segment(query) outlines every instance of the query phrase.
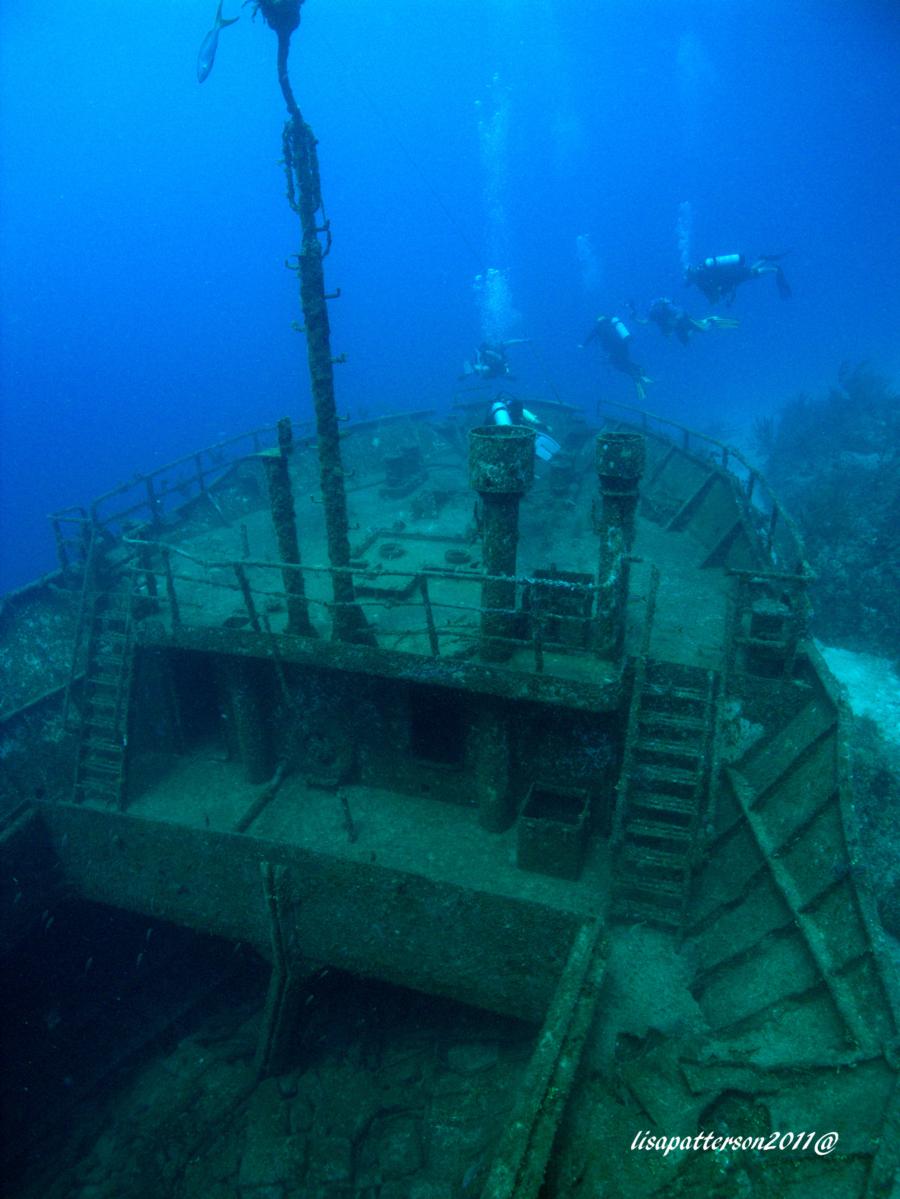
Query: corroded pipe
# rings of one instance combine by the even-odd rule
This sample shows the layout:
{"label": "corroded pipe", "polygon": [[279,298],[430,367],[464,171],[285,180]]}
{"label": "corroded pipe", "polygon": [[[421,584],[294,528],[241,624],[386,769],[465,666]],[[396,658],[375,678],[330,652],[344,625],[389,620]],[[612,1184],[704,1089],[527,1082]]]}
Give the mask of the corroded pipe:
{"label": "corroded pipe", "polygon": [[618,660],[624,649],[630,569],[629,552],[634,542],[636,510],[639,498],[639,487],[644,468],[646,449],[644,435],[627,432],[606,432],[598,435],[596,446],[596,464],[601,500],[597,610],[595,622],[594,648],[599,657]]}
{"label": "corroded pipe", "polygon": [[534,475],[534,430],[519,426],[484,426],[469,431],[469,473],[471,486],[479,493],[482,503],[482,548],[485,577],[482,584],[480,655],[486,661],[505,661],[512,655],[516,616],[516,572],[519,506],[521,497],[530,488]]}
{"label": "corroded pipe", "polygon": [[[265,471],[280,561],[299,565],[301,560],[293,497],[290,479],[288,455],[292,444],[290,421],[279,421],[279,447],[259,454]],[[298,570],[282,570],[283,585],[287,598],[288,616],[287,629],[289,633],[307,636],[318,636],[309,616],[303,573]]]}
{"label": "corroded pipe", "polygon": [[596,466],[602,500],[602,524],[620,526],[628,551],[632,548],[635,529],[635,518],[639,495],[640,481],[644,471],[646,454],[645,438],[642,434],[627,432],[606,432],[598,435],[596,445]]}

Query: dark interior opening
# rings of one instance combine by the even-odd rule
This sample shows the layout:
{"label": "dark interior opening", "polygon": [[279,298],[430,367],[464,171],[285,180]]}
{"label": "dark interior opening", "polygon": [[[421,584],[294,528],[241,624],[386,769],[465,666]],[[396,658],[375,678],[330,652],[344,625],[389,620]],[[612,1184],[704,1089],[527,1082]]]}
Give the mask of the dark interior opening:
{"label": "dark interior opening", "polygon": [[173,653],[171,657],[173,677],[179,700],[179,716],[186,746],[200,743],[215,735],[221,736],[221,703],[215,679],[215,655],[184,651]]}
{"label": "dark interior opening", "polygon": [[455,692],[434,688],[415,688],[410,695],[410,748],[414,756],[427,761],[456,766],[461,765],[464,759],[466,727],[462,697]]}
{"label": "dark interior opening", "polygon": [[580,819],[585,807],[585,795],[578,790],[558,790],[546,787],[534,786],[523,811],[525,817],[538,819],[551,820],[561,823],[575,825]]}

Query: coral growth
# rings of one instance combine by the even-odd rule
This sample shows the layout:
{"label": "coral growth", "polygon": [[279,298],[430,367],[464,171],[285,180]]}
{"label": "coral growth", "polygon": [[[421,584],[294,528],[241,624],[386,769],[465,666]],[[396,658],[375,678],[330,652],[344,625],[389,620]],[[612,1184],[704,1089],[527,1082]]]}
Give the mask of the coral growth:
{"label": "coral growth", "polygon": [[814,399],[802,395],[787,403],[775,417],[757,423],[757,442],[764,459],[764,471],[803,530],[808,559],[817,576],[812,593],[815,610],[814,633],[823,640],[900,659],[900,398],[889,382],[862,364],[840,368],[838,383],[824,398]]}

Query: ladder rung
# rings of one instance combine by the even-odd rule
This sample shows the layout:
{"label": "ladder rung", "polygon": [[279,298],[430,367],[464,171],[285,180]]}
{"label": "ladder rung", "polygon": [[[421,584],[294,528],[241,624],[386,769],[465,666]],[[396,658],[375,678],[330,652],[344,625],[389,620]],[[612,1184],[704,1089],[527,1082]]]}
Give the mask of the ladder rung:
{"label": "ladder rung", "polygon": [[616,897],[613,902],[613,911],[616,916],[637,922],[660,923],[673,928],[680,927],[682,922],[680,914],[671,909],[660,908],[653,904],[639,901],[626,897]]}
{"label": "ladder rung", "polygon": [[633,791],[629,795],[628,801],[630,805],[679,815],[694,816],[697,812],[697,805],[693,796],[680,796],[661,793],[641,788]]}
{"label": "ladder rung", "polygon": [[642,705],[648,700],[676,700],[706,706],[707,697],[706,692],[683,687],[670,687],[659,684],[649,684],[644,689],[641,696]]}
{"label": "ladder rung", "polygon": [[634,770],[642,779],[657,783],[668,783],[681,786],[692,786],[696,784],[698,779],[698,772],[664,764],[642,762],[635,764]]}
{"label": "ladder rung", "polygon": [[638,819],[628,821],[625,831],[625,836],[629,838],[636,837],[642,837],[650,839],[689,842],[693,839],[690,828],[684,825],[676,825],[661,821],[655,821]]}
{"label": "ladder rung", "polygon": [[624,857],[629,866],[635,865],[642,869],[649,868],[672,871],[683,874],[687,866],[687,859],[683,853],[658,849],[653,849],[640,845],[626,844],[624,848]]}
{"label": "ladder rung", "polygon": [[706,721],[701,718],[684,714],[648,711],[642,710],[639,714],[640,724],[650,724],[674,731],[681,730],[692,733],[706,730]]}
{"label": "ladder rung", "polygon": [[87,779],[76,782],[76,790],[111,799],[118,799],[120,794],[120,789],[118,785],[112,784],[104,784],[97,780],[92,780]]}
{"label": "ladder rung", "polygon": [[87,770],[94,771],[104,775],[112,775],[119,776],[121,769],[121,764],[107,761],[90,758],[84,758],[81,762],[81,770]]}
{"label": "ladder rung", "polygon": [[104,740],[98,740],[91,738],[86,738],[83,743],[84,748],[94,751],[104,753],[112,753],[121,754],[123,747],[119,744],[115,742]]}
{"label": "ladder rung", "polygon": [[702,748],[698,748],[696,740],[691,741],[685,740],[672,740],[656,737],[643,737],[638,739],[637,748],[651,752],[662,753],[669,753],[679,756],[688,756],[698,759],[702,754]]}
{"label": "ladder rung", "polygon": [[620,875],[616,882],[616,891],[633,890],[678,900],[683,898],[683,888],[680,881],[649,878],[629,873]]}

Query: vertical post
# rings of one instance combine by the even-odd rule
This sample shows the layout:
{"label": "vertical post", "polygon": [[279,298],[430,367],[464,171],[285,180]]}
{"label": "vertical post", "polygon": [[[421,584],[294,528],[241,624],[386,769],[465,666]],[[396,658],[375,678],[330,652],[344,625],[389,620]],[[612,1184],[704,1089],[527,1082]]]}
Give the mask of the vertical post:
{"label": "vertical post", "polygon": [[488,831],[501,832],[510,826],[515,817],[514,797],[510,777],[510,752],[508,723],[502,711],[486,700],[474,713],[470,742],[478,809],[479,824]]}
{"label": "vertical post", "polygon": [[484,577],[482,584],[481,604],[482,608],[480,654],[485,661],[505,661],[512,655],[516,616],[516,571],[520,498],[529,489],[534,477],[534,431],[525,427],[512,426],[485,426],[471,430],[469,437],[469,468],[470,484],[480,495],[482,502],[482,529]]}
{"label": "vertical post", "polygon": [[231,730],[243,765],[246,781],[252,783],[266,782],[271,774],[271,758],[260,690],[260,682],[253,663],[243,658],[221,657],[220,662],[220,676],[225,689]]}
{"label": "vertical post", "polygon": [[537,612],[533,616],[533,647],[536,673],[542,673],[544,669],[543,638],[543,621],[541,616]]}
{"label": "vertical post", "polygon": [[152,475],[145,476],[145,484],[147,496],[147,501],[150,513],[151,526],[155,529],[159,524],[158,498],[156,494]]}
{"label": "vertical post", "polygon": [[[334,385],[334,363],[330,343],[330,330],[322,261],[330,245],[330,226],[324,215],[315,136],[303,119],[292,90],[287,68],[291,36],[299,25],[301,0],[259,0],[259,10],[278,38],[277,63],[278,80],[289,114],[283,133],[283,147],[289,202],[300,218],[302,234],[301,249],[297,261],[312,397],[315,411],[320,477],[325,515],[327,545],[330,564],[337,568],[331,575],[334,600],[333,613],[333,637],[337,640],[375,645],[375,637],[356,601],[352,574],[349,570],[350,554],[346,498]],[[324,249],[319,234],[326,237]],[[316,220],[321,210],[322,225]]]}
{"label": "vertical post", "polygon": [[294,921],[290,918],[293,905],[288,871],[285,866],[263,861],[260,866],[269,918],[272,953],[272,968],[254,1062],[257,1078],[261,1079],[286,1070],[291,1063],[299,1040],[297,1033],[305,999],[309,996],[310,969],[305,968],[295,944],[296,935]]}
{"label": "vertical post", "polygon": [[142,541],[138,553],[140,564],[141,573],[143,573],[148,595],[154,599],[158,596],[158,586],[155,572],[152,563],[152,552],[150,547],[147,543]]}
{"label": "vertical post", "polygon": [[767,554],[771,557],[774,538],[779,516],[779,509],[777,503],[773,501],[773,505],[768,524],[766,538],[766,548]]}
{"label": "vertical post", "polygon": [[54,534],[57,558],[60,569],[64,576],[68,576],[69,566],[68,554],[59,519],[55,517],[51,517]]}
{"label": "vertical post", "polygon": [[262,629],[256,609],[247,575],[243,565],[239,563],[232,563],[251,623],[254,632],[261,632]]}
{"label": "vertical post", "polygon": [[[290,420],[279,421],[279,444],[277,449],[265,451],[259,455],[264,465],[275,532],[281,561],[299,566],[301,561],[294,505],[290,479],[288,456],[292,446],[292,436]],[[303,575],[300,570],[283,569],[281,573],[288,606],[287,632],[307,636],[318,636],[309,618]]]}
{"label": "vertical post", "polygon": [[597,610],[594,647],[598,656],[617,660],[623,653],[629,588],[629,566],[628,555],[634,541],[636,512],[639,496],[639,486],[645,463],[645,438],[641,433],[607,432],[598,435],[596,446],[596,466],[602,502],[599,532],[600,540]]}
{"label": "vertical post", "polygon": [[179,628],[181,624],[180,611],[171,567],[170,554],[166,548],[161,551],[164,568],[167,596],[170,610],[173,629]]}
{"label": "vertical post", "polygon": [[439,656],[439,643],[428,589],[427,580],[423,574],[418,576],[419,587],[423,602],[431,656]]}

